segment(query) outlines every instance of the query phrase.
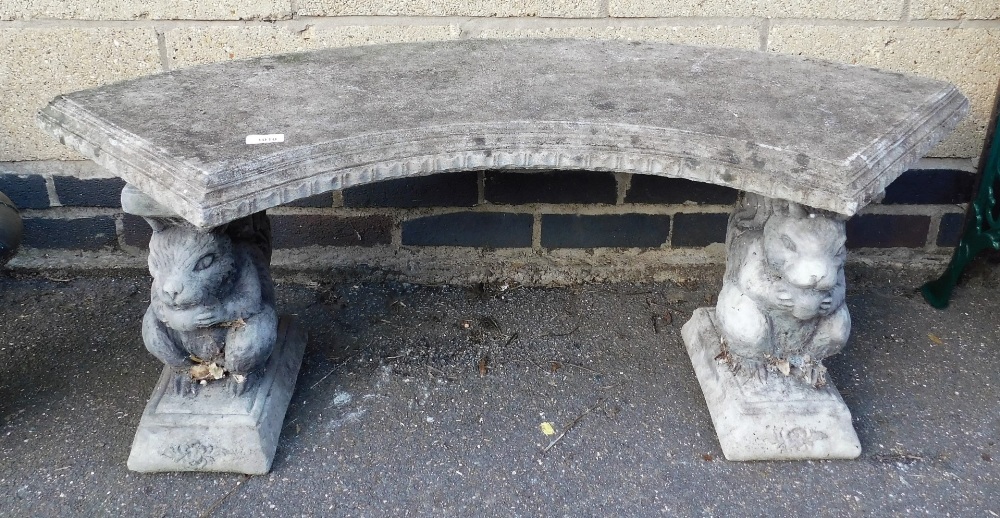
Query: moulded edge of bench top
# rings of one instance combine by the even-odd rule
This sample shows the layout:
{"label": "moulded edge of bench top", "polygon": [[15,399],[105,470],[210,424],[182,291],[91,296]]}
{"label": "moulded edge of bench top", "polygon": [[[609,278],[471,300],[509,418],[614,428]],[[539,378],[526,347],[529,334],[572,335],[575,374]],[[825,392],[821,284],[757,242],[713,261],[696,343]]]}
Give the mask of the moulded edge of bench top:
{"label": "moulded edge of bench top", "polygon": [[[850,216],[883,191],[887,185],[947,135],[968,111],[968,100],[946,82],[792,56],[740,50],[612,41],[545,40],[465,40],[453,42],[396,44],[316,51],[195,67],[60,96],[39,113],[39,126],[198,226],[209,227],[314,194],[392,178],[474,169],[571,169],[621,172],[687,178],[785,199]],[[251,134],[283,134],[284,143],[248,145],[244,139]]]}

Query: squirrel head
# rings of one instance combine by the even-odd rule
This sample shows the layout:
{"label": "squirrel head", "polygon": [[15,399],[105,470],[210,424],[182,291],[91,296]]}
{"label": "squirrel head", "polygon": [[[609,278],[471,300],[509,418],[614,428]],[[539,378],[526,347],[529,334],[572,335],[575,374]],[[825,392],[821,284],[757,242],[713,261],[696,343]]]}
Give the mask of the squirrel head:
{"label": "squirrel head", "polygon": [[787,211],[776,211],[767,221],[763,228],[764,252],[767,265],[785,281],[798,288],[828,291],[837,286],[846,258],[845,223],[816,213],[809,213],[801,206],[788,201]]}
{"label": "squirrel head", "polygon": [[215,304],[231,291],[237,274],[237,267],[231,238],[225,233],[225,228],[221,227],[208,232],[199,232],[181,225],[161,226],[154,225],[154,232],[150,240],[148,266],[153,279],[152,294],[168,307],[179,309]]}

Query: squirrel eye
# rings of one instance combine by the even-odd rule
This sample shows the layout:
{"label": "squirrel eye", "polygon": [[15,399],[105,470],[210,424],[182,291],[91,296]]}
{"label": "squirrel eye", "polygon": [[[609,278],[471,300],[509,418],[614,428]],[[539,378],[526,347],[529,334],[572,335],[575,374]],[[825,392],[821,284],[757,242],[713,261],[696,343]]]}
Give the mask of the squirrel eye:
{"label": "squirrel eye", "polygon": [[790,238],[786,235],[782,235],[781,240],[782,244],[789,250],[793,252],[797,252],[797,248]]}
{"label": "squirrel eye", "polygon": [[211,266],[214,262],[216,258],[215,254],[209,253],[201,257],[196,264],[193,271],[200,271],[205,269]]}

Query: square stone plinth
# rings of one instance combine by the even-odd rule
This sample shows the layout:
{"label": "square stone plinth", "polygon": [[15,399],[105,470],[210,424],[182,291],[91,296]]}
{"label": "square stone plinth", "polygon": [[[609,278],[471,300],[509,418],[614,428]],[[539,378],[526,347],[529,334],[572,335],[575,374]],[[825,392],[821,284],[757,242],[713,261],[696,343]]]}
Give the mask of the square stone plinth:
{"label": "square stone plinth", "polygon": [[174,390],[176,373],[165,367],[142,416],[127,464],[129,469],[143,472],[188,471],[263,474],[269,471],[276,449],[285,414],[293,392],[306,341],[305,335],[290,317],[284,316],[279,321],[276,345],[258,381],[241,395],[233,396],[223,380],[199,386],[196,394],[179,394]]}
{"label": "square stone plinth", "polygon": [[725,457],[729,460],[772,460],[853,459],[860,455],[861,447],[852,423],[850,413],[839,393],[830,383],[818,390],[794,378],[773,374],[763,379],[735,375],[726,364],[716,358],[720,352],[720,338],[715,323],[715,309],[699,307],[682,329],[683,338],[705,398]]}

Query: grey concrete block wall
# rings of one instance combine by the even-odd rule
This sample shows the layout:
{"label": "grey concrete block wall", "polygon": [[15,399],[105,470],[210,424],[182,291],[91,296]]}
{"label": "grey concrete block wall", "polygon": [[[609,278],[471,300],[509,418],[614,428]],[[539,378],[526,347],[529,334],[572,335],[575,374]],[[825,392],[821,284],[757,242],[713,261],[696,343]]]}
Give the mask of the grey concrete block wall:
{"label": "grey concrete block wall", "polygon": [[973,116],[931,155],[974,159],[980,150],[1000,71],[1000,8],[994,0],[952,0],[940,2],[901,0],[810,2],[802,0],[771,0],[759,2],[598,0],[543,2],[533,0],[431,1],[386,2],[382,0],[306,1],[268,0],[248,3],[200,0],[182,2],[124,0],[97,4],[80,0],[62,2],[26,1],[0,3],[0,62],[5,66],[0,81],[9,101],[0,116],[0,161],[76,158],[34,129],[33,114],[49,99],[64,92],[195,64],[326,47],[393,42],[471,38],[569,37],[669,41],[702,45],[736,47],[808,55],[926,75],[955,82],[973,102]]}
{"label": "grey concrete block wall", "polygon": [[[61,250],[139,258],[148,233],[142,221],[122,214],[115,201],[119,184],[34,128],[34,113],[56,94],[191,65],[283,52],[389,42],[480,38],[569,37],[667,41],[808,55],[934,77],[955,82],[973,103],[973,115],[931,155],[950,159],[904,175],[891,186],[883,203],[872,205],[851,224],[852,241],[872,250],[900,250],[939,261],[955,243],[975,177],[971,173],[980,152],[1000,75],[1000,5],[994,0],[852,0],[830,3],[795,0],[767,0],[763,2],[598,0],[541,2],[536,0],[415,0],[406,2],[306,0],[151,2],[24,1],[0,3],[0,86],[8,100],[0,110],[0,188],[24,209],[27,231],[47,233],[27,238],[24,265],[47,264],[39,258]],[[316,251],[339,247],[369,262],[392,256],[402,262],[430,260],[441,248],[418,236],[433,231],[433,224],[462,220],[468,232],[510,213],[518,238],[480,235],[484,247],[514,243],[526,250],[554,266],[571,257],[586,262],[584,244],[627,250],[657,250],[661,257],[688,261],[692,250],[711,250],[735,193],[724,189],[666,179],[596,174],[513,175],[483,172],[445,175],[318,196],[272,211],[285,233],[276,244],[288,250]],[[658,245],[615,230],[626,223],[648,228]],[[896,239],[870,231],[867,221],[902,229]],[[692,260],[719,260],[719,255],[706,254]]]}

